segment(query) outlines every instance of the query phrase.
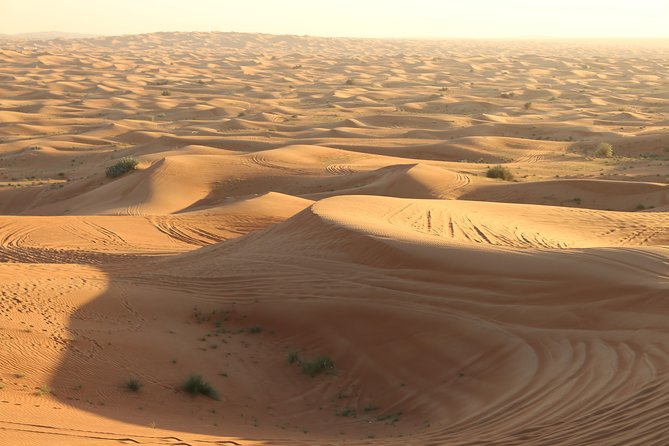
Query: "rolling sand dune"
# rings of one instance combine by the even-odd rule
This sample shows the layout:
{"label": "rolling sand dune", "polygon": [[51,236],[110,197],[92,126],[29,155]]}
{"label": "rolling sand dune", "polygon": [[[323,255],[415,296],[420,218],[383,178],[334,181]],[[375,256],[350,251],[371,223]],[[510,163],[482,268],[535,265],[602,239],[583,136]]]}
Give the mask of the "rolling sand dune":
{"label": "rolling sand dune", "polygon": [[[669,119],[669,51],[666,42],[524,42],[363,40],[221,33],[160,33],[130,36],[40,40],[0,39],[0,445],[182,444],[373,445],[667,445],[669,430],[665,410],[669,401]],[[182,384],[193,375],[202,375],[219,397],[189,396]],[[112,179],[104,172],[124,157],[136,158],[137,168]],[[488,168],[499,164],[511,170],[512,181],[487,177]]]}

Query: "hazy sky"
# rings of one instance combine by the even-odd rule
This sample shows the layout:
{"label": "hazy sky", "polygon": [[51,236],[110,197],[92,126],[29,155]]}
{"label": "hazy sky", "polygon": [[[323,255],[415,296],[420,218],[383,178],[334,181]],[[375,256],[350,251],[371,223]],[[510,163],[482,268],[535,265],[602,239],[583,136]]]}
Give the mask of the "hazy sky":
{"label": "hazy sky", "polygon": [[669,0],[335,0],[0,0],[0,33],[17,33],[53,30],[94,34],[124,34],[160,31],[230,31],[331,36],[390,37],[540,37],[669,37]]}

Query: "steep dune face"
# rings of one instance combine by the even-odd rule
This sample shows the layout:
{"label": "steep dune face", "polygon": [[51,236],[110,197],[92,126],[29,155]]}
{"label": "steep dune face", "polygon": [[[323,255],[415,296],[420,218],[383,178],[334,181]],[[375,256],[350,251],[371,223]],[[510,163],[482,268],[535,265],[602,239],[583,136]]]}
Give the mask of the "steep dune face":
{"label": "steep dune face", "polygon": [[[393,41],[215,33],[160,33],[147,35],[33,42],[0,39],[0,439],[0,444],[165,444],[596,445],[666,445],[669,439],[664,413],[668,400],[669,196],[666,81],[667,45],[578,42]],[[220,398],[188,394],[183,382],[200,374]],[[123,157],[135,157],[138,168],[110,179],[104,171]],[[497,163],[511,171],[512,181],[487,177]]]}

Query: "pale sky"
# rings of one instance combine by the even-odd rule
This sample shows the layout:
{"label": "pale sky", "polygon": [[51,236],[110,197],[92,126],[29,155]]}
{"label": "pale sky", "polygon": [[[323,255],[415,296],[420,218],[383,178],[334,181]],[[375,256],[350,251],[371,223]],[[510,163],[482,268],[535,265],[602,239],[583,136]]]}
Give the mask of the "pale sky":
{"label": "pale sky", "polygon": [[669,38],[669,0],[331,0],[0,0],[0,34],[8,34],[43,31],[60,31],[93,34],[130,34],[160,31],[228,31],[325,36],[377,37],[410,37],[431,38],[448,37],[481,38],[548,37],[641,38]]}

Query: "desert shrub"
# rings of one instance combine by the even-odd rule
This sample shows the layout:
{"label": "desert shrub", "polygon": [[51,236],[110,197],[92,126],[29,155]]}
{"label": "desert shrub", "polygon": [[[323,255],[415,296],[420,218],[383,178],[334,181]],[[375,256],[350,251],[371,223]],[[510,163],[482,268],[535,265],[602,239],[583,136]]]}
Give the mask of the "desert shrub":
{"label": "desert shrub", "polygon": [[289,364],[293,364],[297,362],[299,362],[299,355],[297,352],[293,351],[292,351],[288,353],[288,360]]}
{"label": "desert shrub", "polygon": [[334,370],[335,366],[334,362],[330,358],[322,356],[318,356],[311,360],[303,360],[296,351],[292,351],[288,353],[288,364],[298,364],[301,368],[303,372],[311,377],[313,377],[319,374]]}
{"label": "desert shrub", "polygon": [[348,78],[345,83],[350,86],[350,85],[354,85],[354,79],[350,78]]}
{"label": "desert shrub", "polygon": [[500,94],[500,97],[506,99],[510,99],[514,97],[515,95],[515,93],[513,92],[504,92]]}
{"label": "desert shrub", "polygon": [[502,179],[508,181],[513,181],[514,177],[513,173],[507,168],[501,165],[497,165],[488,169],[486,176],[489,178],[493,178]]}
{"label": "desert shrub", "polygon": [[50,387],[46,386],[41,386],[37,388],[35,392],[35,395],[42,396],[46,395],[53,394],[53,390]]}
{"label": "desert shrub", "polygon": [[609,158],[613,157],[614,151],[613,152],[613,147],[611,144],[607,143],[601,143],[596,146],[595,153],[594,153],[596,157],[605,158]]}
{"label": "desert shrub", "polygon": [[130,391],[134,392],[138,392],[141,388],[143,384],[141,382],[138,377],[131,377],[125,381],[125,387]]}
{"label": "desert shrub", "polygon": [[215,400],[219,400],[219,396],[215,389],[208,383],[199,375],[192,375],[183,383],[182,389],[193,396],[202,395],[209,397]]}
{"label": "desert shrub", "polygon": [[303,372],[311,377],[313,377],[319,374],[331,371],[336,367],[334,363],[330,358],[319,356],[309,361],[303,361],[300,363]]}
{"label": "desert shrub", "polygon": [[107,177],[114,178],[121,176],[130,171],[135,169],[139,163],[135,158],[131,157],[125,157],[120,159],[117,163],[107,168],[105,173]]}
{"label": "desert shrub", "polygon": [[171,91],[169,90],[163,90],[161,94],[163,96],[171,96]]}
{"label": "desert shrub", "polygon": [[532,102],[526,102],[524,105],[525,110],[530,110],[532,108],[533,104]]}
{"label": "desert shrub", "polygon": [[356,418],[358,414],[356,410],[351,408],[345,408],[341,411],[336,413],[337,416],[344,417],[351,417]]}

